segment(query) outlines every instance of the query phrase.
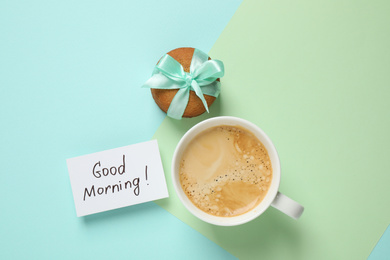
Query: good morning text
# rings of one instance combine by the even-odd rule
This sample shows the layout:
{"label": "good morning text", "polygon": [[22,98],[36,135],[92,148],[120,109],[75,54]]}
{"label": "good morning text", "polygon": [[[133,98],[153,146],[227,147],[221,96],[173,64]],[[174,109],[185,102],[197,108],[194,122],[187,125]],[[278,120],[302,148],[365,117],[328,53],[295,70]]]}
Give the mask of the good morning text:
{"label": "good morning text", "polygon": [[[93,185],[89,187],[85,187],[83,197],[83,202],[88,198],[105,195],[117,193],[123,191],[128,191],[132,192],[135,196],[139,196],[140,192],[140,177],[136,177],[136,178],[124,180],[120,180],[113,184],[102,186],[97,186]],[[100,161],[96,162],[92,168],[92,174],[95,178],[99,179],[100,178],[109,176],[122,175],[126,174],[126,158],[124,154],[122,157],[122,163],[118,166],[112,166],[104,167]],[[147,165],[145,165],[145,178],[147,181]]]}

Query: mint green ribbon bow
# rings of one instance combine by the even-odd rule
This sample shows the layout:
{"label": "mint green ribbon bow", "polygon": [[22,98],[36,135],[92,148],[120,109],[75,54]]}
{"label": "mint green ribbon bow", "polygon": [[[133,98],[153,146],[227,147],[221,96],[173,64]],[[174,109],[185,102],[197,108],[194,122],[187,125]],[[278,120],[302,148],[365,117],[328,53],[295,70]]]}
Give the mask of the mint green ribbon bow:
{"label": "mint green ribbon bow", "polygon": [[142,86],[143,88],[166,89],[179,89],[179,90],[174,97],[168,109],[167,114],[170,117],[177,119],[181,119],[189,100],[190,89],[191,91],[192,89],[201,100],[207,112],[209,112],[208,106],[203,94],[218,97],[220,90],[220,82],[215,80],[224,75],[224,66],[221,60],[208,60],[208,55],[200,50],[195,49],[192,59],[189,73],[185,72],[181,64],[167,54],[164,55],[156,66],[152,74],[152,77]]}

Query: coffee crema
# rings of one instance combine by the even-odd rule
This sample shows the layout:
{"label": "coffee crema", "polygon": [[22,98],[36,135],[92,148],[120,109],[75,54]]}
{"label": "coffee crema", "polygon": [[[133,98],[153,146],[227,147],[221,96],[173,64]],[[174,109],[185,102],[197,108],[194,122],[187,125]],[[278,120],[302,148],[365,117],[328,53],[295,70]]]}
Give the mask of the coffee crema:
{"label": "coffee crema", "polygon": [[236,126],[221,125],[206,130],[197,135],[189,144],[186,148],[181,159],[179,172],[181,187],[193,204],[203,211],[212,215],[224,217],[232,217],[246,213],[258,205],[264,198],[267,193],[272,181],[272,165],[267,150],[254,134],[242,127]]}

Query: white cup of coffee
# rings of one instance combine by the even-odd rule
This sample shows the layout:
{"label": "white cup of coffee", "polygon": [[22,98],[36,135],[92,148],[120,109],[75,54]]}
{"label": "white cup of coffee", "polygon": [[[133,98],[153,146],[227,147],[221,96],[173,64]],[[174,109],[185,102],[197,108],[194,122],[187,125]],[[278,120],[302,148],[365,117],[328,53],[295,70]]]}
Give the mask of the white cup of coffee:
{"label": "white cup of coffee", "polygon": [[301,216],[304,209],[300,204],[279,192],[280,178],[280,161],[275,146],[267,135],[256,125],[246,120],[236,117],[222,116],[205,120],[192,127],[180,140],[173,155],[172,166],[172,179],[175,190],[183,205],[195,216],[204,221],[215,225],[226,226],[240,225],[250,221],[261,215],[270,205],[297,220]]}

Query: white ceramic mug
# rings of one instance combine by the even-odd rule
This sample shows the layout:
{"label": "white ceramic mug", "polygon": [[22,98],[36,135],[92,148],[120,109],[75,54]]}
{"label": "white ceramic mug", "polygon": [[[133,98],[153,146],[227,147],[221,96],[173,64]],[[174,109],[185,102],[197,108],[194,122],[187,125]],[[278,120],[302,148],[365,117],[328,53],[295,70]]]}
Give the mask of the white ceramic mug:
{"label": "white ceramic mug", "polygon": [[[184,135],[179,142],[174,153],[171,167],[173,184],[176,192],[183,205],[194,215],[204,221],[213,224],[223,226],[231,226],[243,224],[252,220],[260,216],[270,205],[291,217],[297,220],[302,214],[305,207],[279,192],[280,179],[281,175],[280,166],[280,161],[275,147],[271,140],[264,132],[264,131],[254,124],[246,120],[240,118],[227,116],[221,116],[208,119],[201,122],[194,126],[188,131]],[[250,131],[263,143],[267,150],[272,164],[273,172],[273,178],[269,189],[266,195],[260,204],[251,210],[241,215],[230,217],[221,217],[212,215],[205,212],[196,207],[188,198],[181,187],[179,175],[180,160],[185,149],[192,139],[200,133],[207,129],[221,125],[240,126]]]}

